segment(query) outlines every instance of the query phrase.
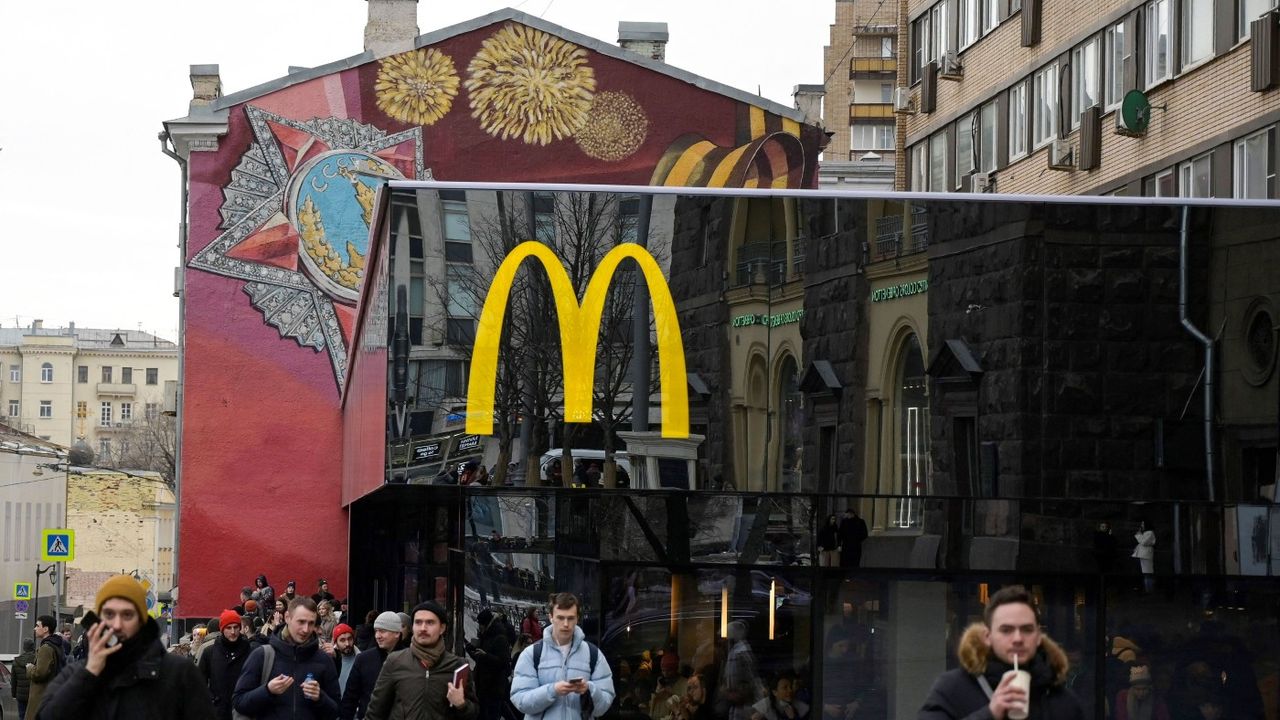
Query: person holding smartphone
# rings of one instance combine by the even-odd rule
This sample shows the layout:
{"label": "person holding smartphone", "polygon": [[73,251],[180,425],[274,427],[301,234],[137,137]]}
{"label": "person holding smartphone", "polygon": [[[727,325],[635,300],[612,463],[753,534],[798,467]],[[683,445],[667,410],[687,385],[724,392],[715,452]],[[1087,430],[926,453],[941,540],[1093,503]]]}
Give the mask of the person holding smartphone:
{"label": "person holding smartphone", "polygon": [[615,693],[610,666],[598,648],[588,641],[578,623],[580,619],[579,600],[571,593],[558,593],[551,599],[551,627],[540,642],[531,645],[522,651],[517,661],[511,688],[511,701],[525,716],[526,720],[589,720],[603,716],[614,700]]}
{"label": "person holding smartphone", "polygon": [[207,688],[196,666],[185,658],[166,652],[160,640],[159,626],[146,612],[146,592],[138,581],[129,575],[117,575],[107,580],[98,590],[95,606],[100,621],[87,631],[88,649],[86,659],[73,662],[53,680],[35,717],[39,720],[119,720],[150,717],[161,717],[179,720],[214,720],[215,713]]}

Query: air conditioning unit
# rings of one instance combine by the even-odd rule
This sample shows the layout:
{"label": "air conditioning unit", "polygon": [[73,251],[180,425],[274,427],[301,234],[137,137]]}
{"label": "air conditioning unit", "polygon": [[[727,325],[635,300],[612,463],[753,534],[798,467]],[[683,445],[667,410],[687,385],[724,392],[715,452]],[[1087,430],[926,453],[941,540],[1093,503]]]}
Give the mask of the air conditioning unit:
{"label": "air conditioning unit", "polygon": [[1058,139],[1054,139],[1050,145],[1048,150],[1048,168],[1055,170],[1071,170],[1075,169],[1075,154],[1073,146],[1066,140]]}
{"label": "air conditioning unit", "polygon": [[947,52],[942,57],[939,66],[939,78],[956,81],[963,79],[963,66],[959,59],[958,53],[953,52]]}
{"label": "air conditioning unit", "polygon": [[914,114],[916,111],[915,105],[911,89],[907,87],[897,87],[894,91],[894,112],[902,114]]}
{"label": "air conditioning unit", "polygon": [[972,183],[972,192],[979,193],[994,193],[996,190],[996,179],[994,173],[982,172],[978,172],[973,174]]}

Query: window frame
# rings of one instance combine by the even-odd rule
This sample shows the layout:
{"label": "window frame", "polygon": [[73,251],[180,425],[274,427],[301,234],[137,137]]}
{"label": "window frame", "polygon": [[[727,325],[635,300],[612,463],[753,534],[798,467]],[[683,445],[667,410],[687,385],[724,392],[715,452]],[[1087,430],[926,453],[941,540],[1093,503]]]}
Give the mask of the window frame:
{"label": "window frame", "polygon": [[[1143,75],[1143,87],[1148,90],[1173,78],[1175,60],[1172,0],[1151,0],[1143,6],[1144,50]],[[1158,74],[1156,56],[1162,45],[1165,58],[1165,68],[1163,74]],[[1163,37],[1151,31],[1158,26],[1158,19],[1162,10],[1165,20]]]}
{"label": "window frame", "polygon": [[[1081,114],[1087,109],[1096,105],[1100,107],[1103,103],[1101,87],[1102,38],[1101,34],[1095,34],[1071,50],[1071,106],[1068,119],[1070,131],[1079,128]],[[1086,99],[1083,92],[1091,80],[1093,87],[1092,96],[1088,105],[1084,104]],[[1088,73],[1087,62],[1087,53],[1092,50],[1094,68]]]}
{"label": "window frame", "polygon": [[1121,20],[1103,29],[1103,56],[1101,60],[1102,74],[1103,111],[1108,112],[1119,108],[1126,92],[1125,85],[1125,76],[1127,69],[1133,61],[1132,53],[1126,53],[1126,20]]}
{"label": "window frame", "polygon": [[[1213,155],[1211,151],[1182,162],[1178,163],[1177,170],[1178,175],[1177,190],[1178,197],[1187,198],[1213,198]],[[1188,190],[1193,188],[1197,165],[1203,161],[1207,166],[1206,174],[1208,185],[1205,194],[1188,193]]]}
{"label": "window frame", "polygon": [[[954,187],[959,190],[963,178],[978,171],[977,125],[979,114],[979,110],[975,108],[957,119],[954,124],[955,139]],[[967,138],[968,146],[967,157],[963,163],[962,140]]]}
{"label": "window frame", "polygon": [[[1179,71],[1184,71],[1213,59],[1215,55],[1215,41],[1216,23],[1215,0],[1179,0],[1178,7],[1179,19]],[[1190,57],[1192,36],[1197,32],[1206,33],[1202,39],[1206,46],[1205,53],[1199,57]],[[1193,15],[1197,7],[1203,12],[1207,6],[1207,17],[1196,19]]]}
{"label": "window frame", "polygon": [[159,380],[158,377],[158,368],[145,368],[145,381],[146,385],[158,385]]}
{"label": "window frame", "polygon": [[[975,152],[977,171],[989,173],[995,171],[999,162],[998,144],[999,140],[999,104],[993,99],[979,106],[977,110],[978,118],[976,141],[978,146]],[[984,115],[989,112],[990,128],[988,137],[984,124]],[[989,164],[983,162],[983,157],[989,147],[990,159]]]}
{"label": "window frame", "polygon": [[981,0],[957,0],[956,16],[957,20],[957,38],[958,52],[962,52],[979,40],[983,34],[981,27],[982,23]]}
{"label": "window frame", "polygon": [[1260,13],[1251,15],[1248,8],[1249,0],[1237,0],[1235,11],[1236,25],[1236,37],[1238,42],[1251,38],[1251,22],[1280,6],[1280,0],[1262,0],[1262,6],[1266,8]]}
{"label": "window frame", "polygon": [[9,367],[9,381],[15,383],[21,382],[21,365],[11,365]]}
{"label": "window frame", "polygon": [[[1160,198],[1177,196],[1177,180],[1174,167],[1170,167],[1159,171],[1144,179],[1143,184],[1143,196]],[[1166,180],[1170,192],[1166,194],[1160,193],[1162,182]],[[1152,192],[1148,193],[1149,188]]]}
{"label": "window frame", "polygon": [[[1059,64],[1055,61],[1039,68],[1032,76],[1031,127],[1031,146],[1033,151],[1049,145],[1053,140],[1058,139],[1059,89]],[[1040,97],[1044,97],[1044,103],[1040,102]]]}
{"label": "window frame", "polygon": [[928,139],[929,183],[929,191],[944,192],[947,184],[947,173],[946,162],[949,149],[949,143],[945,129],[931,135]]}
{"label": "window frame", "polygon": [[1025,78],[1010,87],[1007,95],[1008,144],[1009,161],[1012,162],[1026,157],[1031,151],[1028,128],[1030,124],[1029,111],[1029,79]]}
{"label": "window frame", "polygon": [[54,382],[54,371],[52,363],[46,362],[41,364],[40,373],[40,383],[47,384]]}
{"label": "window frame", "polygon": [[[1232,197],[1242,199],[1269,199],[1271,194],[1270,188],[1274,177],[1270,156],[1272,152],[1272,133],[1277,126],[1273,125],[1258,130],[1232,142]],[[1252,165],[1248,151],[1248,142],[1260,138],[1264,144],[1259,158],[1265,166],[1262,176],[1264,185],[1261,196],[1243,194],[1242,189],[1249,181],[1249,171]]]}
{"label": "window frame", "polygon": [[85,365],[79,365],[77,368],[77,384],[87,384],[89,375],[89,366]]}
{"label": "window frame", "polygon": [[21,401],[16,399],[10,399],[8,403],[8,417],[13,418],[17,418],[21,416]]}
{"label": "window frame", "polygon": [[101,382],[105,384],[109,384],[114,382],[113,366],[101,366]]}
{"label": "window frame", "polygon": [[99,427],[110,427],[113,420],[113,407],[111,402],[107,401],[101,401],[100,406]]}
{"label": "window frame", "polygon": [[38,417],[41,419],[51,419],[53,416],[52,400],[41,400],[39,403]]}
{"label": "window frame", "polygon": [[909,180],[911,191],[920,192],[928,192],[928,138],[910,146],[908,151],[911,162],[911,174]]}

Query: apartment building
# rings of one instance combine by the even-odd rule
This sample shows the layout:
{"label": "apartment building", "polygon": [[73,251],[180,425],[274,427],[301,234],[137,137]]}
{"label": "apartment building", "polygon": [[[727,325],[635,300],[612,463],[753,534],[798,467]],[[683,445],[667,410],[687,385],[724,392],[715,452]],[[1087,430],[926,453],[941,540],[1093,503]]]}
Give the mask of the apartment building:
{"label": "apartment building", "polygon": [[39,319],[26,328],[0,328],[0,422],[67,448],[78,438],[84,438],[101,462],[119,455],[138,424],[154,418],[164,409],[166,383],[178,380],[178,356],[176,344],[142,331],[78,328],[45,328]]}
{"label": "apartment building", "polygon": [[1276,198],[1277,123],[1280,119],[1276,0],[1109,0],[1062,2],[1039,0],[908,0],[899,89],[893,103],[905,127],[905,153],[897,164],[896,187],[914,191]]}

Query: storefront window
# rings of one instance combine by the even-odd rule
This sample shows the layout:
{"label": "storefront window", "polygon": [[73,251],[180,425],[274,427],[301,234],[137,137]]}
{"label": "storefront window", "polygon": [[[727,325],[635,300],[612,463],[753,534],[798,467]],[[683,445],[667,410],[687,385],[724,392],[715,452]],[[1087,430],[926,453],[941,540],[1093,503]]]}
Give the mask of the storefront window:
{"label": "storefront window", "polygon": [[905,339],[901,353],[899,379],[895,392],[894,403],[898,436],[896,440],[899,461],[898,492],[902,497],[898,503],[897,512],[890,518],[891,526],[902,528],[918,527],[920,523],[921,501],[914,499],[928,491],[929,459],[929,434],[928,425],[929,411],[923,357],[917,336],[913,332]]}
{"label": "storefront window", "polygon": [[799,380],[796,361],[788,354],[783,360],[780,376],[779,396],[780,446],[780,470],[776,489],[785,492],[802,490],[803,438],[802,432],[806,421],[804,410],[804,398],[798,387]]}

